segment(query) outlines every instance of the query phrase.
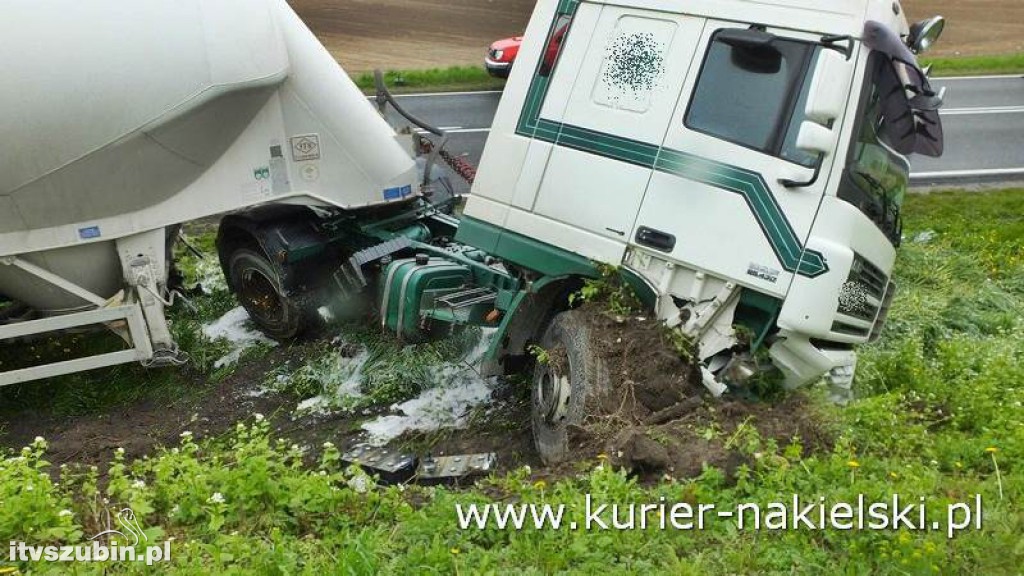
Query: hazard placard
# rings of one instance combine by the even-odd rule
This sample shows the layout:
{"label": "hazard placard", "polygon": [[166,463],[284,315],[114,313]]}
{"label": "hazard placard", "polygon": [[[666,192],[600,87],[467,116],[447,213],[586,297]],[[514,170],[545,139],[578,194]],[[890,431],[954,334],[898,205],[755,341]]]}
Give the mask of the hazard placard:
{"label": "hazard placard", "polygon": [[294,136],[290,138],[291,148],[293,161],[297,162],[302,161],[318,160],[321,158],[320,143],[318,134],[307,134]]}

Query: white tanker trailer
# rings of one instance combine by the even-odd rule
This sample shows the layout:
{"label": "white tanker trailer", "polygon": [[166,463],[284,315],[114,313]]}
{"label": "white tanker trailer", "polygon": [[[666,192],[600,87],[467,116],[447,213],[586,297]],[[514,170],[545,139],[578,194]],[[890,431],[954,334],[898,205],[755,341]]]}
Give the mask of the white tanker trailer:
{"label": "white tanker trailer", "polygon": [[0,385],[128,361],[174,362],[178,354],[165,322],[168,229],[182,222],[268,202],[353,209],[405,200],[417,193],[415,164],[394,133],[284,0],[148,0],[144,2],[43,0],[6,5],[0,28],[5,48],[0,58],[0,135],[0,295],[32,307],[43,319],[0,327],[0,339],[100,323],[129,328],[132,350],[0,375]]}

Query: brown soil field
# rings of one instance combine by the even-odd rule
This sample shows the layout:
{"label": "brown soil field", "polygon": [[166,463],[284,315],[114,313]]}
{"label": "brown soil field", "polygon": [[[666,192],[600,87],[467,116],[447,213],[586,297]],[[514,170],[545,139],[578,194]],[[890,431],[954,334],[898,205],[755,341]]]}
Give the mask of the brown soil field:
{"label": "brown soil field", "polygon": [[1024,0],[907,0],[904,4],[911,22],[937,14],[945,15],[947,24],[942,38],[930,55],[941,56],[1006,54],[1024,51]]}
{"label": "brown soil field", "polygon": [[289,0],[292,6],[329,50],[350,73],[375,69],[420,69],[458,65],[482,65],[487,47],[493,40],[522,33],[536,0]]}
{"label": "brown soil field", "polygon": [[[486,48],[493,40],[522,33],[536,0],[290,0],[293,7],[346,69],[353,72],[381,69],[418,69],[456,65],[481,65]],[[934,51],[935,56],[1001,54],[1024,51],[1024,0],[907,0],[904,4],[911,21],[937,14],[947,16],[948,24],[945,35]]]}

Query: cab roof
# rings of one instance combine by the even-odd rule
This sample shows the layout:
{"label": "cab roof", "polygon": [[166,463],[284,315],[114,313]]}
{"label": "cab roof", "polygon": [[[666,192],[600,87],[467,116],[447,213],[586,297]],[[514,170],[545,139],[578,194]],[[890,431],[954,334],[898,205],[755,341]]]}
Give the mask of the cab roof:
{"label": "cab roof", "polygon": [[907,34],[909,29],[901,3],[897,0],[688,0],[684,3],[677,0],[585,0],[594,3],[626,6],[649,10],[691,15],[731,21],[762,24],[773,27],[826,34],[845,35],[860,38],[866,21],[873,20],[886,25],[902,36]]}

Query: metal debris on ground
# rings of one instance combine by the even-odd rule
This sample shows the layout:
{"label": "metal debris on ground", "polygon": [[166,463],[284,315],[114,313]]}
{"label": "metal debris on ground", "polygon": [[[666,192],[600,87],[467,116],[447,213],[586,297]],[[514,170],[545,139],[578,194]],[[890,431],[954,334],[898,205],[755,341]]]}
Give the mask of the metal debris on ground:
{"label": "metal debris on ground", "polygon": [[369,474],[378,476],[382,483],[393,484],[408,482],[414,475],[416,471],[418,460],[414,455],[371,446],[367,444],[357,444],[342,455],[341,460],[346,465],[356,465],[361,467]]}
{"label": "metal debris on ground", "polygon": [[357,465],[370,475],[377,476],[382,484],[393,484],[413,482],[425,485],[454,484],[490,473],[496,467],[497,457],[495,453],[486,453],[433,456],[429,454],[420,458],[411,454],[365,444],[355,444],[342,455],[341,460],[346,466]]}
{"label": "metal debris on ground", "polygon": [[426,485],[458,483],[460,481],[487,474],[496,467],[497,458],[495,453],[478,453],[435,457],[428,455],[421,459],[416,475],[417,483]]}

